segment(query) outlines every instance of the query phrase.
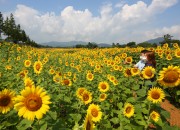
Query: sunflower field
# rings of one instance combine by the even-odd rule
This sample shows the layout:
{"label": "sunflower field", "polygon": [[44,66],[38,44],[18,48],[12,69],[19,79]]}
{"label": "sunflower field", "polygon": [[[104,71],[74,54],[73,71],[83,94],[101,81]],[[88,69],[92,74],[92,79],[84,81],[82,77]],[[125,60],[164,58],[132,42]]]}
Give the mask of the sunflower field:
{"label": "sunflower field", "polygon": [[[70,48],[62,49],[54,48],[39,49],[26,46],[22,46],[15,44],[4,42],[0,44],[0,129],[3,130],[134,130],[163,129],[163,130],[180,129],[176,126],[171,126],[168,120],[170,116],[169,112],[163,109],[160,105],[165,99],[171,101],[176,107],[180,107],[180,49],[177,43],[170,48],[166,43],[162,47],[152,48],[145,48],[155,52],[157,65],[156,69],[149,67],[145,67],[141,72],[132,65],[138,62],[140,53],[144,48],[140,47],[134,48],[114,48],[82,49]],[[152,82],[148,79],[154,77],[156,80]],[[149,89],[149,85],[154,86]],[[125,60],[128,64],[124,64]]]}

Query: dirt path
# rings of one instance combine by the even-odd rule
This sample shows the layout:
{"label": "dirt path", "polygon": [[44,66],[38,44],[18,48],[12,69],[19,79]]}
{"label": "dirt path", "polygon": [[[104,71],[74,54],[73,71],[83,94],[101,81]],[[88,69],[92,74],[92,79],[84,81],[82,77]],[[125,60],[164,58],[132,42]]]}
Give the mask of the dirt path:
{"label": "dirt path", "polygon": [[170,119],[167,121],[169,121],[171,126],[178,126],[180,129],[180,109],[178,109],[174,106],[167,100],[165,100],[165,101],[161,103],[161,107],[167,111],[171,112],[170,113]]}

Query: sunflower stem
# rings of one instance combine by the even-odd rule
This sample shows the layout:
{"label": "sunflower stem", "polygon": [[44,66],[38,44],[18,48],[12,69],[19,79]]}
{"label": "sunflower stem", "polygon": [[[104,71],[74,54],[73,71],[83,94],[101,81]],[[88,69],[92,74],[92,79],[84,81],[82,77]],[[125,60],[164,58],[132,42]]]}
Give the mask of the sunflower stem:
{"label": "sunflower stem", "polygon": [[150,112],[151,106],[151,102],[149,102],[148,106],[149,116],[147,120],[146,121],[147,125],[146,123],[145,130],[148,130],[148,127],[150,123]]}
{"label": "sunflower stem", "polygon": [[38,126],[37,124],[38,130],[40,130],[40,125],[39,121],[41,120],[38,120]]}

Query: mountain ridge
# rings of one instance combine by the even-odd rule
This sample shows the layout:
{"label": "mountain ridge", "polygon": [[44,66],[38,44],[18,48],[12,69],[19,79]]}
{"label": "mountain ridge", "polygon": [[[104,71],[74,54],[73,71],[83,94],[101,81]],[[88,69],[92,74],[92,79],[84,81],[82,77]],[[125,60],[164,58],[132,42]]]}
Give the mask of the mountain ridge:
{"label": "mountain ridge", "polygon": [[[74,47],[79,44],[82,45],[87,45],[88,43],[89,42],[81,41],[75,41],[63,42],[53,41],[49,41],[51,42],[45,42],[40,44],[44,46],[57,47]],[[165,39],[162,37],[159,37],[152,39],[142,42],[142,43],[147,42],[153,44],[154,43],[159,44],[159,42],[161,42]],[[95,43],[99,46],[97,47],[111,47],[112,45],[113,44],[103,43]],[[90,42],[93,43],[95,42]]]}

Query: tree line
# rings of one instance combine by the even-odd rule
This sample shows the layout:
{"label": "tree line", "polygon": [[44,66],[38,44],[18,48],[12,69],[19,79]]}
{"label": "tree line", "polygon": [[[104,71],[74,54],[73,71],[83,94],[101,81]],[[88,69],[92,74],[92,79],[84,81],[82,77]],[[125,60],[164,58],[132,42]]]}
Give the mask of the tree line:
{"label": "tree line", "polygon": [[16,24],[13,14],[11,13],[9,17],[6,17],[6,19],[4,19],[3,15],[0,11],[0,38],[2,41],[2,35],[3,33],[6,37],[7,36],[4,40],[8,42],[19,43],[26,45],[28,45],[36,47],[40,47],[40,45],[38,45],[35,41],[31,40],[24,30],[22,29],[21,28],[20,24]]}
{"label": "tree line", "polygon": [[112,43],[112,47],[117,47],[121,48],[128,47],[133,47],[131,48],[135,47],[139,47],[137,46],[142,47],[146,47],[144,48],[149,47],[157,47],[159,44],[161,46],[166,43],[170,46],[168,47],[172,47],[174,42],[175,43],[177,43],[180,47],[180,40],[174,39],[171,38],[174,37],[169,34],[165,34],[164,36],[163,34],[163,41],[162,41],[158,43],[151,43],[147,42],[137,43],[133,41],[131,42],[129,42],[126,44]]}

